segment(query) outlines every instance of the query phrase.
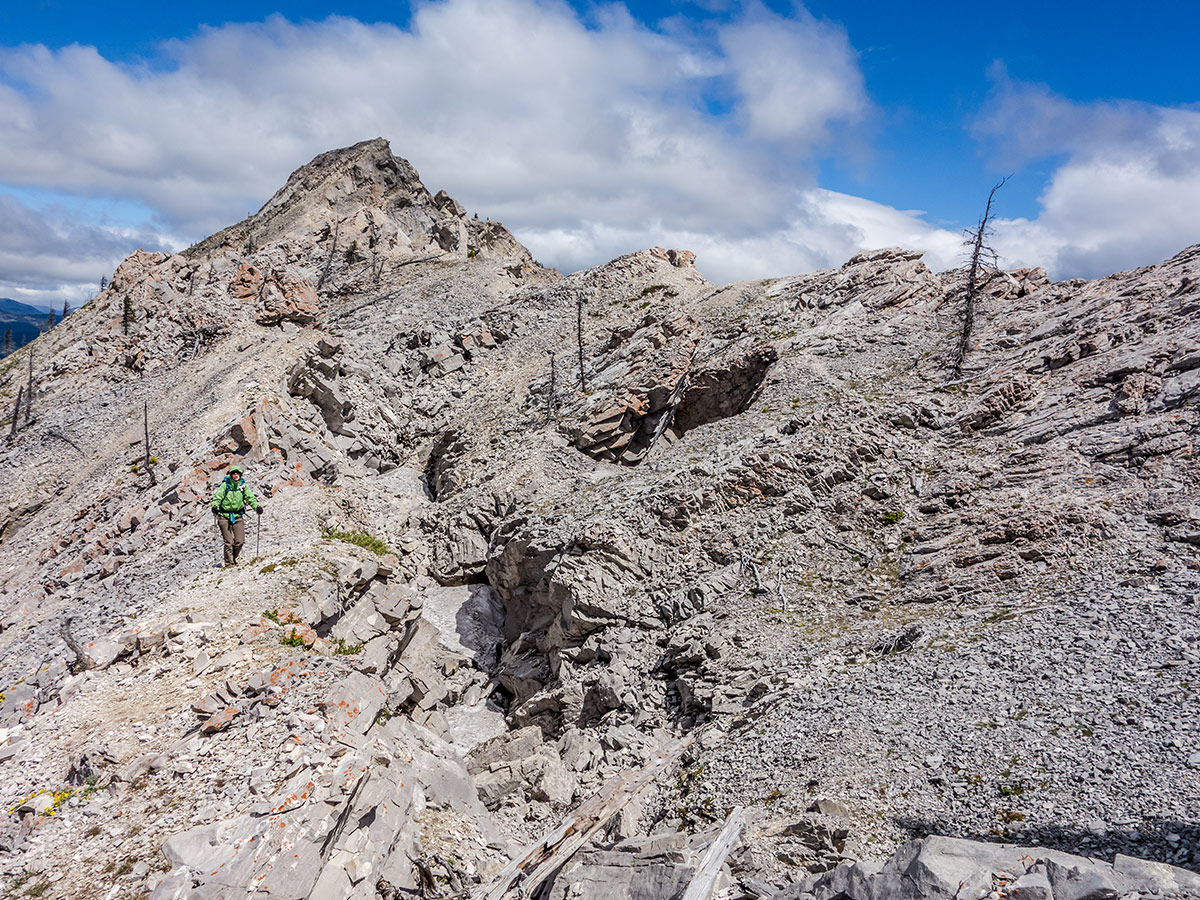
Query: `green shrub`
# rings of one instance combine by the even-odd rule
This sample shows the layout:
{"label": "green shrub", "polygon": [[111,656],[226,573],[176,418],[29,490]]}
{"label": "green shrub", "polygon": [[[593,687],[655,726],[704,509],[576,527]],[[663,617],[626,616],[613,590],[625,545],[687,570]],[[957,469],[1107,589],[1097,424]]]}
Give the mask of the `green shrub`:
{"label": "green shrub", "polygon": [[390,553],[391,549],[384,541],[361,530],[348,531],[341,531],[334,529],[324,529],[322,533],[322,538],[327,540],[331,539],[341,541],[365,548],[380,556]]}
{"label": "green shrub", "polygon": [[340,637],[335,637],[332,641],[335,647],[334,652],[335,655],[355,655],[362,652],[364,646],[362,643],[352,644],[348,644],[344,638]]}
{"label": "green shrub", "polygon": [[305,640],[297,633],[295,629],[292,629],[279,640],[282,645],[294,647],[305,647]]}
{"label": "green shrub", "polygon": [[886,525],[893,525],[897,524],[905,517],[905,513],[900,510],[890,510],[883,513],[883,520]]}

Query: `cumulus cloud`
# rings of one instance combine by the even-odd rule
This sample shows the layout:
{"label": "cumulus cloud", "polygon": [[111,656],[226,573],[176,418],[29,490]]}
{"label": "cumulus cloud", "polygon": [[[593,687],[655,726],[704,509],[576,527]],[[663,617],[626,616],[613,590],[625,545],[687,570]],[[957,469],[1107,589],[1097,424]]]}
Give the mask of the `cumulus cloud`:
{"label": "cumulus cloud", "polygon": [[843,30],[818,22],[801,10],[796,20],[782,20],[774,16],[760,14],[722,29],[718,38],[740,99],[740,115],[750,136],[779,141],[798,142],[807,147],[828,140],[830,126],[859,121],[868,106],[856,55]]}
{"label": "cumulus cloud", "polygon": [[1041,210],[1034,219],[1001,219],[996,222],[996,246],[1008,264],[1044,265],[1057,277],[1095,277],[1166,258],[1200,239],[1200,109],[1170,108],[1129,101],[1073,103],[1040,86],[1011,82],[1001,74],[991,101],[975,126],[977,134],[990,145],[998,164],[1015,167],[1040,158],[1065,156],[1039,197]]}
{"label": "cumulus cloud", "polygon": [[588,25],[559,0],[444,0],[418,5],[409,28],[337,18],[297,25],[278,16],[260,24],[227,25],[163,45],[157,63],[116,63],[85,46],[0,48],[0,183],[132,198],[158,212],[166,229],[196,240],[257,208],[297,166],[325,150],[380,134],[416,165],[430,188],[446,188],[471,209],[505,222],[546,262],[570,268],[680,235],[704,238],[706,270],[730,277],[771,264],[792,270],[826,254],[784,238],[815,211],[805,194],[815,187],[809,166],[822,147],[866,116],[869,108],[855,53],[843,31],[800,12],[789,19],[753,5],[722,24],[656,30],[633,20],[620,5],[599,7]]}
{"label": "cumulus cloud", "polygon": [[8,194],[0,194],[0,295],[35,305],[59,305],[65,298],[76,305],[93,295],[100,277],[112,272],[118,262],[134,248],[168,249],[170,241],[149,230],[97,226],[78,223],[64,208],[33,209]]}
{"label": "cumulus cloud", "polygon": [[570,228],[536,230],[525,236],[531,244],[545,248],[569,270],[593,264],[597,253],[604,260],[636,248],[659,244],[689,248],[698,254],[698,264],[708,277],[720,283],[749,278],[774,277],[839,266],[859,249],[898,246],[925,251],[924,262],[937,272],[962,265],[962,240],[959,234],[929,225],[918,211],[903,211],[855,196],[812,187],[796,196],[793,215],[774,231],[722,238],[706,231],[682,229],[657,221],[639,227],[593,222]]}

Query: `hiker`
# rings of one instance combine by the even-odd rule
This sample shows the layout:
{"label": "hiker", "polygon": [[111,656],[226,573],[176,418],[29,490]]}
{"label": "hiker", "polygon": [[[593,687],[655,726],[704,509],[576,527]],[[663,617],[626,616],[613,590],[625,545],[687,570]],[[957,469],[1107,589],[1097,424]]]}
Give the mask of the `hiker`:
{"label": "hiker", "polygon": [[243,516],[247,506],[259,515],[263,512],[262,506],[249,488],[244,484],[244,467],[237,463],[230,467],[222,483],[213,496],[211,503],[211,508],[220,529],[224,546],[224,567],[236,565],[238,556],[244,544],[244,527]]}

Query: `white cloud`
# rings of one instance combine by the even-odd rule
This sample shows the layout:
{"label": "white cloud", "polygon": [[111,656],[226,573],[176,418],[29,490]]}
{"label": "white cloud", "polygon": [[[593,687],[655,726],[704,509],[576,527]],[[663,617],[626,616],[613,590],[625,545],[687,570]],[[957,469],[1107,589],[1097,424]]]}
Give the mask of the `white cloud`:
{"label": "white cloud", "polygon": [[[842,31],[799,12],[790,20],[755,6],[709,32],[651,29],[635,21],[618,5],[600,7],[587,27],[566,4],[555,0],[446,0],[417,6],[410,29],[338,18],[296,25],[278,17],[254,25],[225,25],[163,46],[164,65],[115,64],[88,46],[0,48],[0,183],[131,198],[160,214],[164,229],[196,239],[239,218],[269,197],[292,169],[325,150],[380,134],[416,166],[431,189],[446,188],[470,209],[505,222],[547,263],[570,267],[689,234],[707,242],[702,265],[736,275],[756,241],[773,248],[811,207],[802,197],[813,185],[810,162],[833,133],[852,127],[869,109],[853,49]],[[812,255],[801,246],[788,258],[798,262]],[[620,245],[622,234],[640,240]]]}
{"label": "white cloud", "polygon": [[976,126],[979,136],[994,143],[997,162],[1014,167],[1041,157],[1065,155],[1065,161],[1056,169],[1039,198],[1041,210],[1035,219],[998,219],[994,244],[1009,265],[1045,265],[1055,277],[1098,277],[1126,268],[1157,262],[1200,240],[1200,110],[1163,107],[1128,101],[1075,104],[1041,87],[1014,83],[1001,78],[989,107]]}
{"label": "white cloud", "polygon": [[679,229],[657,220],[639,228],[592,222],[573,227],[541,230],[524,235],[528,245],[538,247],[570,270],[593,263],[598,252],[604,260],[636,248],[659,244],[690,249],[698,254],[697,267],[718,284],[748,278],[774,277],[839,266],[859,249],[897,246],[924,251],[926,264],[936,272],[962,265],[963,253],[961,235],[926,224],[917,211],[903,211],[851,195],[815,188],[801,192],[794,200],[792,216],[774,231],[722,238],[710,232]]}
{"label": "white cloud", "polygon": [[820,23],[800,10],[796,20],[782,20],[774,16],[761,14],[723,29],[718,37],[741,99],[741,114],[750,136],[777,141],[798,141],[807,146],[827,141],[831,124],[857,122],[866,111],[867,103],[856,54],[842,30]]}
{"label": "white cloud", "polygon": [[65,208],[32,209],[10,195],[0,193],[0,295],[36,305],[59,305],[64,298],[76,304],[94,296],[100,276],[108,276],[123,257],[134,248],[158,249],[169,247],[170,241],[148,230],[79,224]]}
{"label": "white cloud", "polygon": [[[695,26],[676,16],[654,29],[638,22],[619,4],[598,6],[585,22],[561,0],[439,0],[418,5],[409,28],[337,18],[297,25],[277,16],[263,23],[210,28],[160,47],[156,64],[115,63],[88,46],[0,48],[0,183],[68,194],[123,198],[155,212],[155,225],[125,235],[96,227],[79,231],[108,248],[74,253],[60,239],[70,231],[68,214],[56,211],[39,244],[0,257],[0,285],[50,291],[71,282],[91,286],[96,265],[165,233],[196,240],[254,210],[299,166],[323,151],[380,134],[416,166],[431,189],[445,188],[471,210],[505,222],[542,262],[570,270],[656,243],[695,250],[700,269],[717,281],[791,273],[839,264],[860,248],[896,244],[924,249],[935,270],[961,264],[960,235],[931,226],[916,214],[816,187],[813,161],[831,148],[853,153],[859,127],[875,115],[845,32],[802,11],[785,18],[751,3],[722,22]],[[1046,265],[1056,276],[1095,275],[1165,257],[1200,237],[1200,112],[1130,103],[1079,104],[1001,77],[977,130],[1006,166],[1054,155],[1065,159],[1044,190],[1037,218],[998,220],[996,242],[1007,264]]]}

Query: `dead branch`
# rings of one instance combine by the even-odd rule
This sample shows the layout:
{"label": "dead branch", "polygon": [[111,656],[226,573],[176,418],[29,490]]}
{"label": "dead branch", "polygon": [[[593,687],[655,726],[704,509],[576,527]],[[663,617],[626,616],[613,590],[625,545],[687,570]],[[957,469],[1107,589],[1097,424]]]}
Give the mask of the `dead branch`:
{"label": "dead branch", "polygon": [[709,900],[716,880],[726,858],[740,834],[743,824],[743,808],[737,805],[731,812],[717,836],[707,849],[693,878],[683,895],[682,900]]}
{"label": "dead branch", "polygon": [[974,323],[981,270],[988,265],[995,267],[997,260],[997,254],[987,241],[991,233],[989,226],[992,215],[993,200],[996,192],[1007,182],[1009,175],[997,182],[990,191],[983,216],[974,232],[968,232],[968,245],[972,247],[970,258],[967,289],[963,315],[963,324],[953,360],[953,378],[959,378],[962,373],[962,367],[969,348]]}
{"label": "dead branch", "polygon": [[29,425],[31,421],[32,409],[32,402],[34,391],[34,384],[33,369],[34,357],[33,348],[31,347],[29,353],[28,380],[28,388],[26,393],[25,414],[24,425]]}
{"label": "dead branch", "polygon": [[330,274],[337,245],[341,220],[335,220],[335,226],[329,251],[316,287],[318,292],[327,280]]}
{"label": "dead branch", "polygon": [[150,447],[148,423],[148,401],[144,401],[144,464],[149,476],[151,486],[155,486],[157,482],[153,469],[150,452]]}
{"label": "dead branch", "polygon": [[663,750],[648,764],[639,770],[628,770],[609,782],[596,794],[582,804],[560,825],[530,845],[489,883],[480,887],[472,896],[474,900],[501,900],[518,886],[522,896],[532,896],[543,883],[556,872],[616,814],[647,786],[663,773],[692,741],[690,735]]}
{"label": "dead branch", "polygon": [[822,540],[835,547],[862,558],[864,567],[868,566],[872,563],[874,558],[872,554],[867,551],[860,549],[831,537],[825,535],[821,535]]}

